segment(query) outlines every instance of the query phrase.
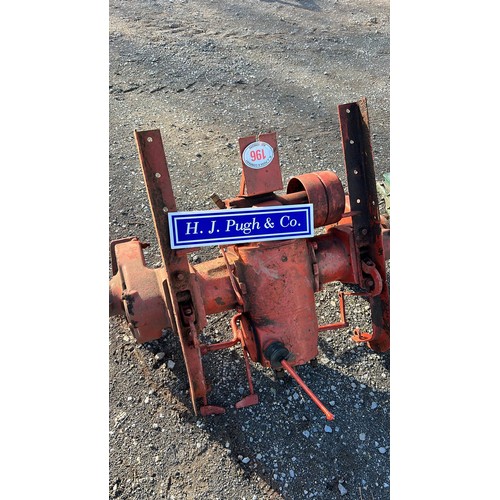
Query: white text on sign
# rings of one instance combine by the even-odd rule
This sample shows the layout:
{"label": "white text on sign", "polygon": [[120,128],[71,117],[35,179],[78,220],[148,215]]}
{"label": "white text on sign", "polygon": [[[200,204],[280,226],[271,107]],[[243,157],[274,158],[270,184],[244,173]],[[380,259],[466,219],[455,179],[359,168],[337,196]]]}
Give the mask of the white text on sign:
{"label": "white text on sign", "polygon": [[168,214],[171,243],[171,248],[184,248],[222,244],[235,244],[256,241],[264,241],[310,237],[314,235],[314,228],[312,210],[312,205],[291,205],[228,210],[216,210],[197,212],[174,212]]}

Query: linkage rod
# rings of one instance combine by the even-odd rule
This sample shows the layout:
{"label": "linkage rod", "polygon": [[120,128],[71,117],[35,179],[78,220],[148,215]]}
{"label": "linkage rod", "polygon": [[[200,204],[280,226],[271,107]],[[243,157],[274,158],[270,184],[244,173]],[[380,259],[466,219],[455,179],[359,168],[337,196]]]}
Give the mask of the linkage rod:
{"label": "linkage rod", "polygon": [[325,415],[327,420],[333,420],[334,416],[324,405],[310,389],[295,371],[292,367],[285,359],[281,360],[281,364],[286,371],[293,377],[300,386]]}

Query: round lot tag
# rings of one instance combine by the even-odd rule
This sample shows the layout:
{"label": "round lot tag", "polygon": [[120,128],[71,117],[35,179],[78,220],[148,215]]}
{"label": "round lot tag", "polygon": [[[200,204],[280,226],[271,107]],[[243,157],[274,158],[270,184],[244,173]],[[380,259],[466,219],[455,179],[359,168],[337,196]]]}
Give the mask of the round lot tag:
{"label": "round lot tag", "polygon": [[246,166],[253,169],[262,169],[270,164],[274,157],[274,153],[273,149],[271,145],[265,142],[261,141],[257,141],[248,145],[245,149],[242,156],[243,161]]}

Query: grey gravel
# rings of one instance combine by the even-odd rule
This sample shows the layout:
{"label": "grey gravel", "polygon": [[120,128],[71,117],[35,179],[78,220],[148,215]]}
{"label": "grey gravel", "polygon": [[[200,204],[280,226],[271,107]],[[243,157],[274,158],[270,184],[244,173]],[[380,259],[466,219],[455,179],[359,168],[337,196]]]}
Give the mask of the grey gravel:
{"label": "grey gravel", "polygon": [[[153,267],[161,262],[133,136],[133,130],[161,129],[178,210],[212,209],[211,193],[227,198],[238,194],[241,169],[238,153],[238,137],[269,131],[277,131],[284,186],[290,177],[318,170],[336,170],[344,186],[345,180],[336,106],[366,96],[369,108],[377,181],[389,167],[389,2],[365,0],[207,1],[110,0],[109,227],[110,240],[134,236],[151,245],[145,249],[146,265]],[[363,297],[346,297],[346,313],[351,327],[320,334],[318,366],[302,365],[296,370],[324,404],[331,401],[335,433],[324,434],[325,417],[289,376],[277,382],[270,371],[252,363],[252,378],[261,403],[238,411],[233,406],[247,391],[244,365],[239,348],[209,354],[203,358],[205,372],[212,385],[208,403],[226,406],[225,415],[204,418],[193,414],[179,341],[167,329],[160,340],[141,345],[136,344],[124,319],[110,319],[109,352],[109,497],[115,499],[292,499],[303,498],[332,499],[341,495],[340,477],[349,497],[358,498],[358,487],[369,500],[389,500],[389,454],[375,451],[382,445],[389,451],[389,355],[376,353],[351,341],[353,326],[371,331],[370,317]],[[334,282],[316,294],[319,323],[338,322],[338,291],[351,288]],[[230,314],[210,316],[204,334],[210,341],[230,339]],[[189,258],[193,264],[220,256],[218,248],[202,248]],[[370,451],[359,439],[360,432],[370,437]],[[374,400],[379,404],[377,412],[369,409]]]}

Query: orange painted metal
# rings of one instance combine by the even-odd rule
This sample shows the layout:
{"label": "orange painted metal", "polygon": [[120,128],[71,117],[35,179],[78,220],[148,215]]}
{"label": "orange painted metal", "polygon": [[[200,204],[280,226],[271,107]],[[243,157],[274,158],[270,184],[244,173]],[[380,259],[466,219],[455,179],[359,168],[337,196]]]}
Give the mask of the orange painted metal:
{"label": "orange painted metal", "polygon": [[358,284],[358,269],[359,265],[353,250],[353,239],[352,230],[343,226],[339,226],[331,229],[325,234],[315,237],[313,241],[317,244],[317,249],[315,250],[319,271],[319,279],[321,285],[335,281],[354,284]]}
{"label": "orange painted metal", "polygon": [[314,223],[315,227],[320,227],[338,222],[341,218],[345,207],[345,194],[341,183],[337,175],[331,171],[320,171],[293,177],[289,182],[287,188],[287,194],[305,192],[309,203],[313,203],[314,219]]}
{"label": "orange painted metal", "polygon": [[238,301],[229,277],[228,270],[224,258],[220,257],[192,266],[200,289],[200,293],[203,298],[204,308],[207,315],[214,314],[237,308]]}
{"label": "orange painted metal", "polygon": [[[247,338],[243,331],[243,326],[245,323],[245,318],[242,313],[237,313],[231,320],[231,326],[233,334],[233,338],[229,341],[211,344],[202,344],[200,347],[202,354],[207,354],[207,353],[229,348],[241,343],[244,361],[245,363],[245,370],[249,386],[249,390],[250,394],[239,401],[235,405],[236,408],[243,408],[259,403],[258,395],[255,393],[251,376],[250,363],[249,365],[248,356],[249,351],[248,349]],[[239,321],[240,326],[237,325]]]}
{"label": "orange painted metal", "polygon": [[197,412],[197,400],[200,399],[203,407],[207,405],[207,384],[204,374],[199,345],[198,333],[206,326],[207,322],[200,290],[185,253],[175,252],[170,246],[167,212],[177,211],[161,136],[159,129],[141,132],[135,132],[135,137],[154,221],[158,241],[166,275],[162,284],[172,326],[179,338],[186,365],[190,388],[191,399],[195,413]]}
{"label": "orange painted metal", "polygon": [[226,208],[245,208],[255,206],[278,205],[304,204],[309,203],[307,195],[305,191],[300,191],[300,192],[278,195],[275,193],[267,193],[250,197],[240,196],[228,199],[223,202]]}
{"label": "orange painted metal", "polygon": [[334,416],[309,388],[292,367],[286,360],[282,360],[281,363],[282,365],[287,371],[296,381],[300,386],[308,395],[311,399],[320,409],[325,415],[326,419],[330,421],[334,419]]}
{"label": "orange painted metal", "polygon": [[349,189],[350,211],[356,210],[356,214],[352,216],[352,224],[354,239],[354,249],[358,255],[358,259],[362,264],[359,282],[361,286],[367,290],[371,307],[372,325],[373,332],[368,344],[375,351],[383,352],[389,349],[390,314],[389,295],[386,277],[384,247],[375,178],[375,173],[370,139],[368,111],[366,99],[364,98],[356,102],[338,106],[338,110],[345,166],[348,180]]}
{"label": "orange painted metal", "polygon": [[164,270],[150,269],[146,267],[142,250],[146,245],[135,238],[115,242],[112,246],[113,266],[115,273],[110,283],[110,315],[124,314],[135,338],[140,344],[160,338],[164,330],[171,327],[170,319],[168,315],[162,290],[162,281],[164,277]]}
{"label": "orange painted metal", "polygon": [[244,309],[253,328],[255,343],[258,347],[253,361],[258,362],[267,367],[271,366],[269,362],[263,355],[263,351],[273,342],[282,342],[290,354],[289,361],[292,365],[303,364],[316,357],[318,352],[318,326],[313,285],[313,272],[306,239],[298,239],[273,242],[257,243],[230,247],[228,255],[235,267],[236,275],[245,292],[243,295]]}
{"label": "orange painted metal", "polygon": [[[239,144],[242,169],[242,174],[239,195],[254,196],[281,190],[283,186],[281,171],[279,163],[277,139],[275,133],[266,133],[255,136],[244,137],[239,139]],[[255,169],[247,166],[243,160],[243,153],[246,147],[257,140],[267,143],[273,148],[274,156],[269,165],[261,169]]]}
{"label": "orange painted metal", "polygon": [[[249,394],[235,404],[236,408],[243,408],[259,402],[252,383],[250,359],[264,366],[288,371],[330,420],[333,416],[292,368],[315,359],[318,353],[318,332],[347,327],[344,297],[348,295],[363,295],[370,303],[374,333],[355,331],[354,340],[367,343],[372,349],[383,351],[389,349],[389,300],[384,260],[389,257],[389,231],[379,215],[369,137],[366,101],[338,106],[349,192],[345,193],[337,174],[329,171],[315,172],[294,177],[289,181],[286,195],[272,192],[282,188],[275,134],[263,134],[258,138],[273,145],[275,156],[269,167],[254,169],[244,165],[239,197],[223,200],[213,195],[218,208],[238,209],[243,207],[313,203],[314,227],[325,227],[324,233],[308,239],[228,245],[220,248],[223,256],[191,266],[186,256],[194,249],[175,251],[170,246],[167,213],[177,210],[159,130],[136,132],[135,136],[163,263],[160,269],[146,268],[143,252],[144,244],[134,237],[111,242],[113,277],[110,281],[110,315],[125,314],[137,342],[147,342],[158,338],[170,328],[178,335],[185,361],[194,411],[206,415],[224,413],[224,408],[208,404],[209,387],[204,375],[202,359],[206,354],[237,346],[242,349],[245,372],[249,386]],[[361,286],[364,292],[339,292],[340,322],[319,326],[316,313],[315,295],[324,285],[334,281]],[[201,343],[199,335],[207,323],[207,315],[235,310],[231,323],[233,339],[217,343]],[[240,138],[241,151],[257,138]]]}
{"label": "orange painted metal", "polygon": [[345,307],[344,292],[338,292],[339,303],[339,307],[340,321],[335,323],[327,324],[319,326],[318,329],[319,332],[332,330],[347,327],[348,325],[346,320]]}

